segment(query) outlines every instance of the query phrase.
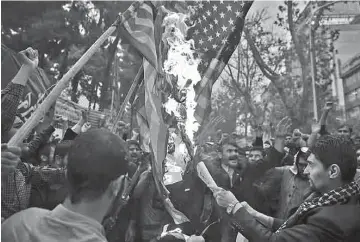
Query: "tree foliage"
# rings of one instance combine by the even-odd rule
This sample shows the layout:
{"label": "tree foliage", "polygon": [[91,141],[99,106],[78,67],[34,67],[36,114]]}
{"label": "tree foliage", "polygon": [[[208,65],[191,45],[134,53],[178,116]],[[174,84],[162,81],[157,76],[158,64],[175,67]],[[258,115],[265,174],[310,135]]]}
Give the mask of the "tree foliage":
{"label": "tree foliage", "polygon": [[[2,35],[3,43],[12,49],[19,51],[30,46],[39,50],[39,66],[45,70],[49,77],[59,80],[96,40],[114,22],[118,15],[129,7],[132,1],[95,2],[87,1],[76,1],[64,2],[2,2]],[[80,96],[84,95],[94,106],[99,105],[101,109],[110,108],[109,89],[116,85],[112,85],[113,81],[121,82],[121,92],[126,93],[135,74],[133,70],[140,62],[140,57],[134,52],[128,52],[129,47],[115,32],[101,47],[78,74],[72,80],[64,95],[68,96],[73,101],[78,102]],[[120,59],[115,67],[113,64],[115,57]],[[114,74],[118,71],[117,80],[114,80]]]}

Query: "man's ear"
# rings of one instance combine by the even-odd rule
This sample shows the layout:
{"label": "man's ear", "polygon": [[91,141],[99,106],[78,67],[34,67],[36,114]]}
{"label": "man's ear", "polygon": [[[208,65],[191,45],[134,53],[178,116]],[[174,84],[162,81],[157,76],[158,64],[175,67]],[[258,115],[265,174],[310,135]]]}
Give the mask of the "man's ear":
{"label": "man's ear", "polygon": [[332,164],[328,169],[330,179],[334,179],[339,177],[340,179],[341,173],[340,167],[336,164]]}

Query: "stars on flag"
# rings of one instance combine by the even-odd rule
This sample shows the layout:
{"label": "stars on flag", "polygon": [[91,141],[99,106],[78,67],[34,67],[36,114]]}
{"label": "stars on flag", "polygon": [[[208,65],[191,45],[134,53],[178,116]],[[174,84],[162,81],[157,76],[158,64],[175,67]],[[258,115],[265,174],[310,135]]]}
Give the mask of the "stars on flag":
{"label": "stars on flag", "polygon": [[[195,46],[205,57],[207,54],[211,55],[216,54],[219,49],[230,40],[227,39],[229,35],[232,31],[236,31],[236,28],[235,28],[238,18],[242,17],[242,6],[244,6],[244,2],[240,0],[230,1],[207,1],[198,1],[197,5],[198,17],[195,25],[193,28],[193,34],[189,37],[195,39]],[[206,65],[207,60],[205,60],[202,65]],[[214,56],[210,57],[213,58]]]}

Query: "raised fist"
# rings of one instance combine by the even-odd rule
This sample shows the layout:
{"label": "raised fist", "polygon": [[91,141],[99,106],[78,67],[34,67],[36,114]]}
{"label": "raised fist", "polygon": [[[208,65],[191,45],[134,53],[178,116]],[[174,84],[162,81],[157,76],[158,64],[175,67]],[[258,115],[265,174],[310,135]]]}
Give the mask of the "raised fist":
{"label": "raised fist", "polygon": [[39,61],[38,56],[38,51],[33,49],[30,47],[25,50],[19,52],[19,56],[22,63],[23,64],[26,66],[30,67],[31,69],[35,69],[38,65]]}

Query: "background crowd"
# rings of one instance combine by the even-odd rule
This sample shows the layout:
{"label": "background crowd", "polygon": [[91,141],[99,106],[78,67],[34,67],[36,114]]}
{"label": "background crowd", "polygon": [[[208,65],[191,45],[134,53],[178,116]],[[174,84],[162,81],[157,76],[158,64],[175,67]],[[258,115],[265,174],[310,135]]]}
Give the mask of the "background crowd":
{"label": "background crowd", "polygon": [[[213,136],[209,136],[207,141],[201,148],[196,162],[203,162],[216,183],[221,189],[215,192],[210,190],[193,172],[182,172],[180,181],[167,186],[174,206],[191,220],[177,226],[165,208],[151,171],[151,156],[141,150],[137,132],[130,134],[125,124],[121,134],[114,134],[104,128],[91,127],[87,119],[87,113],[83,112],[77,124],[67,130],[63,137],[54,139],[54,127],[59,120],[51,109],[44,115],[43,122],[49,122],[49,126],[39,133],[35,133],[17,148],[6,144],[23,124],[16,116],[16,110],[28,78],[38,63],[37,51],[30,48],[20,52],[24,63],[18,73],[2,92],[1,133],[2,137],[1,165],[2,179],[1,194],[2,240],[8,241],[219,241],[249,240],[254,241],[357,241],[360,229],[359,185],[360,167],[360,134],[354,134],[349,126],[340,126],[335,134],[330,134],[326,127],[326,120],[332,109],[332,103],[328,102],[325,106],[319,123],[313,125],[311,134],[305,134],[293,127],[289,118],[282,119],[277,126],[273,139],[263,142],[261,126],[257,129],[253,145],[249,147],[239,146],[237,135],[218,132]],[[117,215],[118,197],[128,188],[130,183],[134,183],[124,208]],[[115,223],[110,229],[102,226],[106,220],[115,216]],[[174,152],[174,146],[169,142],[167,160]]]}

